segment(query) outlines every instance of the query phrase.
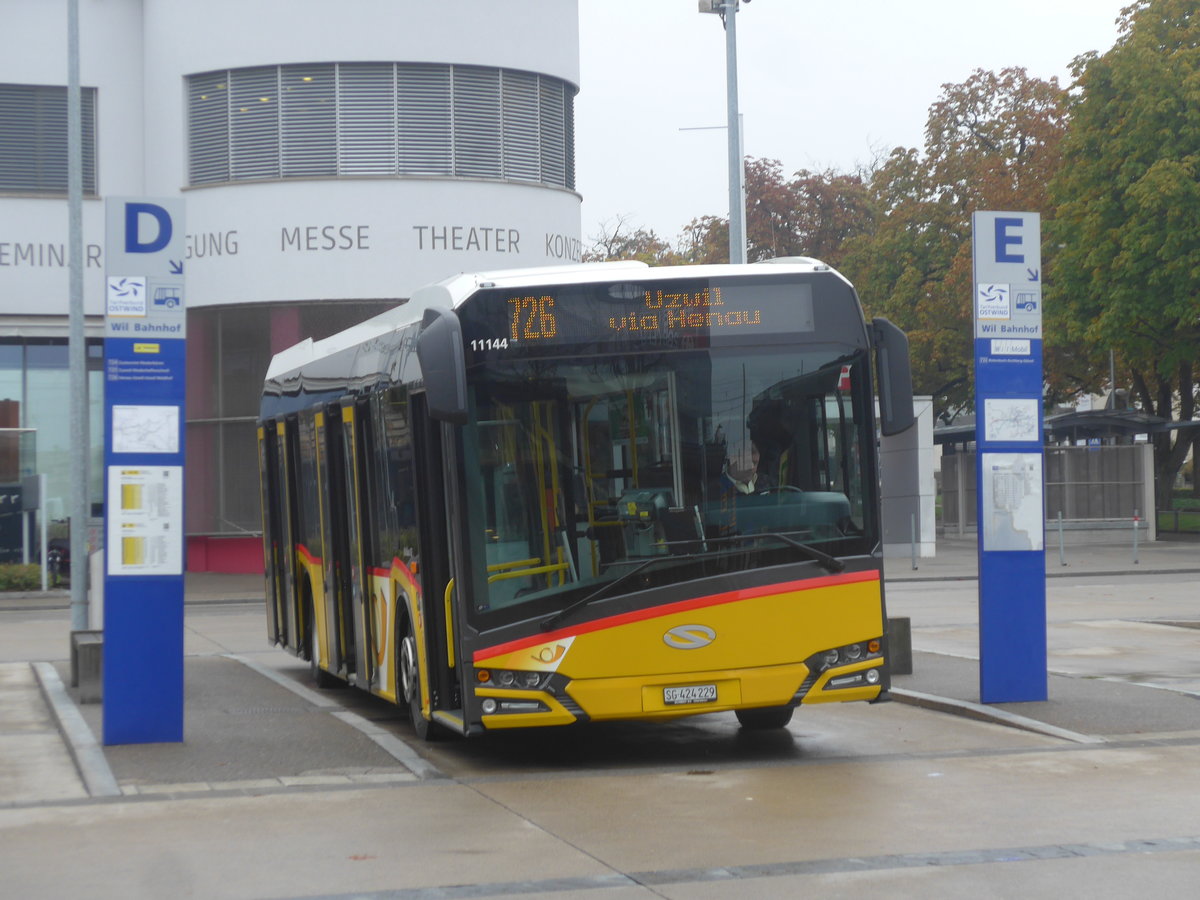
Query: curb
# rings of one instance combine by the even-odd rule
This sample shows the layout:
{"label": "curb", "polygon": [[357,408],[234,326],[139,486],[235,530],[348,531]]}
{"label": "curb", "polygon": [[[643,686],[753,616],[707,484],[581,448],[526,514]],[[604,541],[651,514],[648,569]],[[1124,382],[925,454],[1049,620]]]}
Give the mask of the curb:
{"label": "curb", "polygon": [[971,702],[942,697],[892,686],[889,692],[896,701],[919,707],[1019,729],[1081,744],[1102,744],[1109,742],[1103,737],[1078,733],[1006,711]]}
{"label": "curb", "polygon": [[33,662],[32,666],[44,697],[50,707],[56,722],[78,771],[91,798],[121,796],[122,792],[99,745],[78,709],[68,694],[57,671],[50,662]]}
{"label": "curb", "polygon": [[[1094,570],[1054,571],[1047,569],[1045,578],[1118,577],[1150,573],[1159,574],[1200,574],[1200,567],[1164,567],[1152,564],[1144,567],[1116,570]],[[915,582],[977,581],[978,577],[977,573],[967,574],[924,575],[913,575],[909,574],[888,576],[886,567],[884,568],[884,583]]]}

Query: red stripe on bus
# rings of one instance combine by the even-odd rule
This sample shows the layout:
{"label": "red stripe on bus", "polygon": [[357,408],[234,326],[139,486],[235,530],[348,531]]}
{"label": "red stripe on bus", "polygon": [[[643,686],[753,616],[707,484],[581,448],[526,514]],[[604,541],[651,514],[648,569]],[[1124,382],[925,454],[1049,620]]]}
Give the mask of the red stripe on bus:
{"label": "red stripe on bus", "polygon": [[575,627],[568,627],[474,651],[473,660],[477,661],[492,656],[514,652],[564,638],[603,630],[631,623],[714,606],[754,599],[767,595],[866,582],[879,580],[879,571],[867,570],[737,590],[629,612],[588,622]]}
{"label": "red stripe on bus", "polygon": [[377,567],[370,567],[369,573],[377,577],[386,578],[390,578],[393,570],[398,568],[408,579],[415,582],[416,577],[406,563],[398,557],[394,557],[389,568]]}
{"label": "red stripe on bus", "polygon": [[321,557],[313,556],[304,544],[297,544],[296,547],[297,552],[310,564],[317,565],[322,565],[323,561]]}

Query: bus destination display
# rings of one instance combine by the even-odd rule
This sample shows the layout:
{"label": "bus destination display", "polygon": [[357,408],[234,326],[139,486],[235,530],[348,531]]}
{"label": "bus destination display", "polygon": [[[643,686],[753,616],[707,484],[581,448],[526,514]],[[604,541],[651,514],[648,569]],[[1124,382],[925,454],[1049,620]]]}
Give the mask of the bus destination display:
{"label": "bus destination display", "polygon": [[721,285],[693,282],[687,285],[645,286],[624,284],[610,285],[602,292],[586,293],[572,286],[534,290],[504,297],[504,325],[499,327],[499,296],[493,295],[465,317],[466,341],[470,350],[483,351],[568,344],[621,343],[690,343],[689,338],[746,335],[760,336],[814,331],[812,288],[809,284]]}

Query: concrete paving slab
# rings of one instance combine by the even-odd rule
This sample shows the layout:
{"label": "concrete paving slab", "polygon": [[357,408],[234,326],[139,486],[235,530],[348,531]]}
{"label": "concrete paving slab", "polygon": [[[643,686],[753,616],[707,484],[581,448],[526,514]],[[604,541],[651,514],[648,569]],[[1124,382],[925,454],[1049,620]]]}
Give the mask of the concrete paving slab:
{"label": "concrete paving slab", "polygon": [[[1055,846],[1068,834],[1079,843],[1123,843],[1133,834],[1149,837],[1194,836],[1197,830],[1192,798],[1200,788],[1200,773],[1193,765],[1194,747],[1109,748],[830,764],[815,769],[803,767],[565,779],[549,782],[534,778],[476,785],[477,789],[525,819],[622,872],[704,869],[850,857],[921,854],[936,846],[939,853],[970,853],[983,848]],[[982,807],[988,814],[966,817],[962,811]]]}
{"label": "concrete paving slab", "polygon": [[46,704],[30,663],[0,663],[0,806],[48,802],[84,798],[88,793]]}
{"label": "concrete paving slab", "polygon": [[49,620],[44,613],[33,611],[29,612],[11,612],[5,614],[5,627],[0,628],[0,660],[7,662],[30,662],[52,660],[67,660],[69,656],[70,640],[69,614],[65,610]]}
{"label": "concrete paving slab", "polygon": [[[276,793],[257,797],[199,796],[181,799],[0,810],[0,863],[6,895],[17,897],[87,897],[93,900],[176,897],[307,897],[485,883],[523,883],[535,873],[538,880],[609,877],[613,871],[586,852],[535,826],[471,788],[441,780],[382,789]],[[63,848],[70,848],[71,866],[61,865]]]}

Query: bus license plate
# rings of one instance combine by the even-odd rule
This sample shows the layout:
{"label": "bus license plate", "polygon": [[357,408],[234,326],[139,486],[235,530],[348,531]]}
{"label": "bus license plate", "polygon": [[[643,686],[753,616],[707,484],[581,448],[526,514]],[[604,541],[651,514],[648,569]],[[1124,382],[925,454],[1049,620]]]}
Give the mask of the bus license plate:
{"label": "bus license plate", "polygon": [[698,685],[664,688],[664,704],[669,705],[678,705],[711,702],[717,699],[717,687],[714,683],[704,685]]}

